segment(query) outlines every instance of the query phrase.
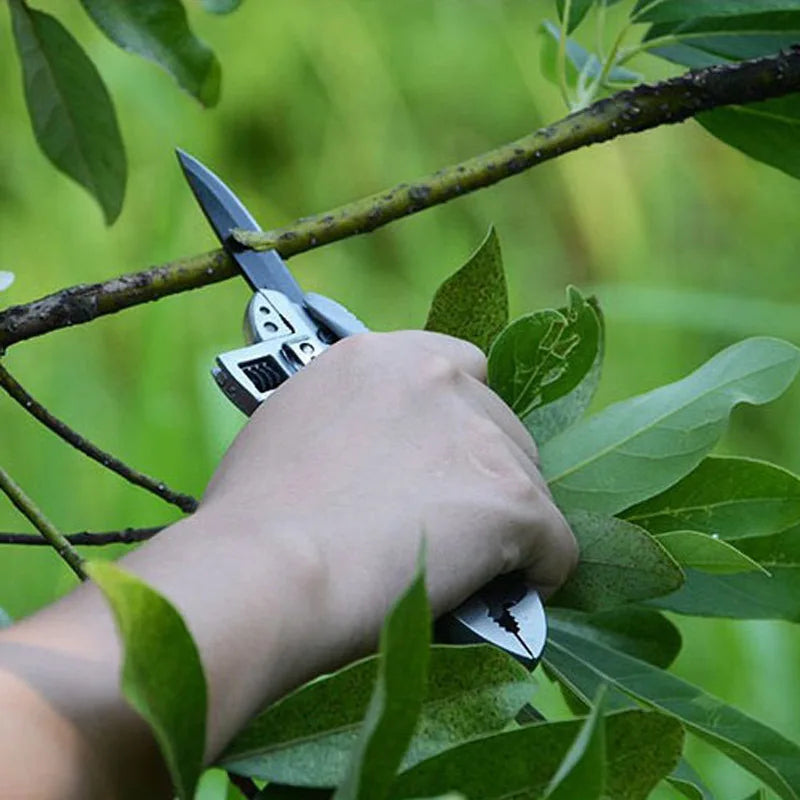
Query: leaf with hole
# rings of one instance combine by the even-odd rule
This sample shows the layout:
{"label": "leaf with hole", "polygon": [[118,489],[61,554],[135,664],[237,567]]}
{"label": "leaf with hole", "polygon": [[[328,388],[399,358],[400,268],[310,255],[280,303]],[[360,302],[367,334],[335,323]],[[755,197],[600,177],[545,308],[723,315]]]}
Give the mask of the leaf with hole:
{"label": "leaf with hole", "polygon": [[[305,685],[260,713],[229,745],[220,760],[225,768],[240,774],[282,783],[318,786],[336,786],[342,779],[353,747],[358,738],[377,672],[377,656],[372,656]],[[470,738],[503,729],[530,699],[535,686],[528,671],[505,653],[487,645],[459,647],[437,645],[431,648],[427,689],[418,725],[401,765],[405,768]]]}
{"label": "leaf with hole", "polygon": [[136,54],[156,63],[172,75],[181,87],[206,106],[215,106],[219,98],[221,71],[219,63],[209,48],[195,37],[189,27],[186,11],[181,0],[138,0],[134,3],[127,0],[81,0],[83,7],[100,30],[113,42],[123,49]]}
{"label": "leaf with hole", "polygon": [[739,403],[762,404],[773,400],[785,391],[794,379],[800,366],[800,353],[792,344],[776,339],[754,337],[727,348],[684,379],[644,394],[615,404],[567,429],[545,443],[540,450],[542,469],[557,502],[563,510],[581,509],[601,513],[614,514],[661,492],[691,471],[716,443],[726,426],[730,412]]}
{"label": "leaf with hole", "polygon": [[492,227],[483,242],[462,267],[442,284],[435,294],[425,326],[426,330],[438,332],[464,339],[476,345],[486,353],[495,338],[508,323],[508,293],[499,240],[495,231]]}
{"label": "leaf with hole", "polygon": [[550,309],[525,316],[512,322],[496,339],[489,353],[488,368],[488,384],[523,421],[536,410],[560,398],[575,389],[590,371],[597,357],[601,335],[600,323],[592,306],[573,286],[568,291],[568,305],[563,309]]}
{"label": "leaf with hole", "polygon": [[206,685],[198,650],[181,616],[167,600],[139,579],[109,562],[93,562],[86,565],[88,575],[100,589],[111,607],[124,650],[121,678],[121,689],[124,696],[150,727],[167,765],[177,796],[182,800],[191,800],[203,769],[206,717]]}
{"label": "leaf with hole", "polygon": [[27,7],[22,0],[10,0],[14,38],[22,69],[26,103],[38,144],[49,160],[60,170],[87,189],[100,205],[107,224],[111,224],[119,215],[124,197],[127,175],[124,147],[111,98],[95,66],[74,38],[53,16]]}
{"label": "leaf with hole", "polygon": [[0,291],[3,291],[9,288],[13,283],[15,279],[14,273],[7,271],[0,271]]}

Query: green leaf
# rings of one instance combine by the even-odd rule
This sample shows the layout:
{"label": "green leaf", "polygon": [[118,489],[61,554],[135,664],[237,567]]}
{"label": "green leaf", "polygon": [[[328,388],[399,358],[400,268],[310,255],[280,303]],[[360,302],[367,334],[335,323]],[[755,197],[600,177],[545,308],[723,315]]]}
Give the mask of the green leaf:
{"label": "green leaf", "polygon": [[[546,789],[582,726],[582,720],[571,720],[537,724],[473,740],[446,751],[417,765],[399,776],[389,796],[393,799],[431,795],[451,790],[463,793],[466,797],[486,800],[537,799]],[[671,771],[679,758],[683,743],[683,730],[678,722],[665,716],[637,710],[608,714],[605,719],[607,758],[606,796],[615,800],[645,800],[659,780]]]}
{"label": "green leaf", "polygon": [[714,456],[706,458],[690,473],[666,491],[623,512],[623,517],[655,534],[684,529],[716,534],[722,539],[729,540],[773,534],[800,523],[800,479],[785,469],[766,462],[743,458]]}
{"label": "green leaf", "polygon": [[[566,27],[567,33],[571,33],[582,21],[596,0],[571,0],[570,7],[569,21]],[[567,0],[556,0],[557,11],[559,20],[563,21],[565,13]]]}
{"label": "green leaf", "polygon": [[207,12],[217,14],[227,14],[237,9],[241,4],[243,0],[201,0],[203,7]]}
{"label": "green leaf", "polygon": [[[697,119],[711,134],[756,160],[776,168],[795,178],[800,178],[800,95],[794,94],[784,97],[747,105],[727,107],[699,115]],[[796,39],[800,40],[799,32]]]}
{"label": "green leaf", "polygon": [[560,507],[565,510],[578,509],[613,514],[662,491],[693,469],[714,445],[726,426],[730,411],[739,403],[763,404],[779,396],[793,380],[800,366],[800,353],[792,344],[776,339],[754,337],[727,348],[686,378],[614,405],[564,431],[544,444],[540,451],[543,472]]}
{"label": "green leaf", "polygon": [[594,396],[600,380],[604,355],[604,325],[603,316],[595,297],[589,297],[588,302],[592,305],[599,324],[599,335],[597,353],[591,367],[579,384],[564,396],[546,405],[537,408],[524,418],[523,422],[540,446],[558,433],[577,422],[584,414]]}
{"label": "green leaf", "polygon": [[420,569],[414,581],[390,612],[382,628],[377,679],[361,730],[344,777],[334,796],[335,800],[380,800],[386,797],[412,737],[421,712],[427,683],[432,617],[426,593],[424,570]]}
{"label": "green leaf", "polygon": [[206,685],[198,650],[181,616],[167,600],[139,579],[109,562],[90,562],[86,567],[89,576],[106,597],[114,616],[124,649],[124,658],[121,673],[121,691],[131,705],[149,725],[164,757],[179,800],[192,800],[203,766],[206,717]]}
{"label": "green leaf", "polygon": [[508,323],[508,294],[500,244],[494,228],[490,228],[486,237],[464,266],[442,284],[435,294],[425,326],[426,330],[448,334],[471,342],[487,353],[493,340]]}
{"label": "green leaf", "polygon": [[572,512],[567,518],[580,546],[580,559],[577,569],[552,600],[552,604],[585,611],[597,611],[630,602],[654,597],[672,592],[683,583],[681,568],[659,543],[640,528],[623,520],[585,512]]}
{"label": "green leaf", "polygon": [[[572,38],[568,38],[565,45],[566,63],[567,72],[566,77],[569,85],[574,86],[581,80],[597,80],[603,71],[603,63],[597,55],[590,52]],[[559,82],[557,66],[561,28],[548,20],[542,22],[541,31],[544,39],[542,52],[543,72],[546,78],[555,84]],[[606,77],[607,82],[628,84],[641,82],[643,75],[619,66],[613,66]]]}
{"label": "green leaf", "polygon": [[[318,786],[335,786],[342,780],[352,750],[358,738],[377,672],[378,658],[372,656],[304,686],[276,703],[259,715],[233,740],[220,759],[225,768],[240,774],[282,783]],[[464,740],[503,729],[530,699],[535,687],[528,671],[505,653],[487,645],[463,647],[434,646],[431,651],[427,690],[420,718],[402,765],[406,768]]]}
{"label": "green leaf", "polygon": [[680,793],[691,800],[713,800],[713,796],[700,777],[688,761],[681,759],[677,767],[665,780]]}
{"label": "green leaf", "polygon": [[10,0],[14,37],[23,72],[23,80],[27,107],[38,144],[47,157],[56,167],[87,189],[101,206],[107,224],[111,224],[119,215],[124,197],[127,174],[124,148],[111,98],[95,66],[68,31],[52,16],[29,8],[20,0]]}
{"label": "green leaf", "polygon": [[544,796],[544,800],[603,800],[606,778],[606,756],[604,708],[603,701],[605,690],[604,685],[598,692],[591,711],[553,777]]}
{"label": "green leaf", "polygon": [[699,17],[726,17],[777,11],[800,10],[800,0],[660,0],[638,0],[630,16],[637,22],[670,22],[692,20]]}
{"label": "green leaf", "polygon": [[769,570],[769,575],[752,573],[720,576],[686,569],[686,584],[676,593],[650,602],[663,608],[681,613],[701,616],[749,619],[782,619],[800,623],[800,594],[797,589],[800,584],[800,526],[786,531],[769,536],[736,540],[737,547],[748,556],[757,561]]}
{"label": "green leaf", "polygon": [[600,323],[592,306],[573,286],[567,289],[568,305],[562,310],[549,309],[525,316],[511,323],[495,340],[490,350],[488,364],[488,384],[509,406],[523,420],[537,409],[562,397],[577,387],[591,369],[597,357],[601,335]]}
{"label": "green leaf", "polygon": [[769,576],[768,570],[729,543],[704,533],[692,531],[675,531],[659,535],[658,541],[682,567],[691,568],[713,574],[735,574],[745,572],[760,572]]}
{"label": "green leaf", "polygon": [[701,18],[656,24],[650,27],[642,40],[649,53],[679,64],[695,68],[770,55],[786,49],[797,42],[800,34],[800,12],[778,12],[774,13],[760,13],[742,16]]}
{"label": "green leaf", "polygon": [[123,49],[141,56],[156,63],[172,74],[180,86],[206,106],[214,106],[219,100],[221,71],[219,63],[213,53],[193,35],[189,27],[186,13],[181,0],[138,0],[134,3],[127,0],[81,0],[82,5],[95,23],[109,39]]}
{"label": "green leaf", "polygon": [[584,698],[593,696],[601,683],[606,682],[659,710],[675,716],[690,730],[756,776],[786,800],[796,800],[800,795],[800,747],[766,726],[688,683],[649,664],[561,630],[555,624],[550,631],[546,660],[551,669]]}
{"label": "green leaf", "polygon": [[557,622],[559,628],[591,641],[616,649],[665,669],[672,663],[679,653],[682,643],[680,633],[676,626],[661,614],[651,609],[630,606],[592,614],[584,613],[551,606],[548,610],[548,620]]}

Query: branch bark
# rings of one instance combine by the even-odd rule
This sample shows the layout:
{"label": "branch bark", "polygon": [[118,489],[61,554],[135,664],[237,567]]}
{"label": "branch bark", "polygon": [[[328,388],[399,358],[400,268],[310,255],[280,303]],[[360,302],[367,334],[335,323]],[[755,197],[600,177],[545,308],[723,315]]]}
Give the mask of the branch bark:
{"label": "branch bark", "polygon": [[151,492],[167,502],[177,506],[187,514],[197,510],[198,501],[192,496],[174,491],[165,484],[129,466],[111,454],[99,448],[52,414],[29,394],[0,362],[0,386],[25,410],[41,423],[70,445],[108,469],[116,473],[129,482]]}
{"label": "branch bark", "polygon": [[[164,529],[162,526],[143,528],[128,528],[116,531],[93,532],[85,531],[64,535],[67,542],[74,546],[101,546],[115,544],[134,544],[146,541]],[[33,534],[0,532],[0,544],[35,546],[41,546],[50,544],[44,538]]]}
{"label": "branch bark", "polygon": [[[312,217],[303,218],[283,228],[260,233],[238,231],[234,234],[241,244],[258,249],[276,248],[285,258],[339,240],[372,231],[388,223],[496,183],[566,153],[621,136],[687,120],[699,114],[722,106],[745,104],[800,92],[800,45],[774,56],[703,69],[654,85],[642,85],[600,101],[534,133],[479,156],[413,181]],[[0,351],[18,342],[149,301],[223,280],[236,275],[235,266],[223,251],[219,250],[119,277],[103,283],[71,287],[24,305],[9,308],[0,314]]]}

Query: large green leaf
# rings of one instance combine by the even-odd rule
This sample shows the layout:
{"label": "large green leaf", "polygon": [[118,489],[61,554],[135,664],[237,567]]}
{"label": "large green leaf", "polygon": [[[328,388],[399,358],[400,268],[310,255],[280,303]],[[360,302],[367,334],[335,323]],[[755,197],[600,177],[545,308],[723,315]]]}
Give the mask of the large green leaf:
{"label": "large green leaf", "polygon": [[462,267],[442,284],[435,294],[425,326],[426,330],[448,334],[470,341],[487,353],[492,342],[508,322],[508,294],[500,244],[494,228],[491,228],[483,242]]}
{"label": "large green leaf", "polygon": [[599,338],[596,356],[592,366],[577,386],[561,398],[535,409],[522,420],[539,446],[563,430],[571,426],[584,415],[594,396],[600,380],[604,355],[604,319],[596,298],[590,296],[587,301],[592,305],[599,324]]}
{"label": "large green leaf", "polygon": [[549,667],[585,699],[593,696],[603,681],[630,694],[642,702],[678,718],[689,730],[705,740],[764,782],[785,800],[796,800],[800,795],[800,747],[775,731],[688,683],[647,663],[561,630],[554,624],[550,632],[546,659]]}
{"label": "large green leaf", "polygon": [[[306,685],[275,704],[258,716],[233,740],[220,759],[225,768],[241,774],[283,783],[316,786],[335,786],[342,780],[352,750],[358,738],[377,672],[377,657],[373,656]],[[402,764],[406,768],[460,742],[478,735],[501,730],[530,699],[533,692],[532,678],[527,670],[502,651],[486,645],[464,647],[438,646],[432,647],[427,690],[418,724]]]}
{"label": "large green leaf", "polygon": [[693,531],[675,531],[658,535],[658,541],[682,567],[694,569],[714,574],[734,574],[746,572],[759,572],[769,575],[768,571],[757,562],[727,542],[704,533]]}
{"label": "large green leaf", "polygon": [[125,190],[127,171],[124,148],[111,98],[95,66],[72,36],[54,17],[27,7],[22,0],[9,0],[12,16],[14,37],[22,68],[26,101],[35,136],[42,150],[54,165],[88,190],[100,205],[107,223],[111,224],[120,213]]}
{"label": "large green leaf", "polygon": [[764,566],[770,574],[711,575],[690,569],[686,569],[686,583],[678,592],[652,602],[660,607],[681,613],[701,616],[752,619],[783,619],[794,622],[800,621],[800,526],[774,535],[736,540],[737,548]]}
{"label": "large green leaf", "polygon": [[790,343],[770,338],[752,338],[727,348],[684,379],[614,405],[564,431],[544,444],[540,451],[542,469],[560,506],[566,510],[578,509],[613,514],[662,491],[693,469],[714,445],[723,431],[732,408],[740,403],[762,404],[779,396],[794,379],[800,366],[800,352]]}
{"label": "large green leaf", "polygon": [[[794,94],[788,96],[742,106],[727,107],[699,115],[697,119],[709,132],[726,143],[753,158],[783,171],[795,178],[800,177],[800,95]],[[795,39],[800,40],[800,32]]]}
{"label": "large green leaf", "polygon": [[149,725],[164,757],[178,797],[182,800],[192,800],[202,769],[205,744],[206,709],[206,685],[198,650],[181,616],[167,600],[139,579],[109,562],[91,562],[86,567],[89,577],[98,585],[111,607],[123,645],[124,656],[121,674],[121,691],[131,705]]}
{"label": "large green leaf", "polygon": [[660,494],[624,511],[623,517],[655,534],[682,529],[701,531],[729,540],[768,535],[784,530],[800,522],[800,478],[782,468],[762,461],[731,457],[708,457],[676,484]]}
{"label": "large green leaf", "polygon": [[577,387],[591,369],[597,357],[601,336],[601,326],[592,305],[573,286],[567,289],[568,305],[560,310],[549,309],[531,314],[516,320],[497,337],[490,351],[488,365],[488,384],[509,406],[520,417],[525,419],[536,409],[562,397]]}
{"label": "large green leaf", "polygon": [[381,633],[378,670],[374,688],[364,719],[364,723],[354,747],[343,779],[334,796],[335,800],[381,800],[386,797],[410,742],[420,715],[426,690],[432,619],[426,591],[424,570],[420,569],[412,584],[394,606],[387,617]]}
{"label": "large green leaf", "polygon": [[[392,799],[432,795],[450,790],[461,792],[467,797],[485,800],[538,800],[546,789],[582,726],[582,720],[572,720],[537,724],[467,742],[420,763],[400,776],[389,794]],[[615,800],[645,800],[659,780],[673,769],[679,758],[683,743],[683,730],[678,722],[665,716],[636,710],[609,714],[606,718],[607,777],[606,796]]]}
{"label": "large green leaf", "polygon": [[[570,7],[569,12],[569,18],[567,22],[566,29],[567,33],[571,33],[582,21],[596,0],[569,0]],[[563,21],[565,16],[567,0],[556,0],[557,11],[559,20]]]}
{"label": "large green leaf", "polygon": [[678,655],[682,644],[680,633],[676,626],[661,614],[651,609],[630,606],[592,614],[553,607],[548,608],[548,618],[551,622],[557,622],[559,628],[581,637],[621,651],[659,667],[667,668]]}
{"label": "large green leaf", "polygon": [[606,780],[606,753],[603,696],[606,689],[602,686],[589,714],[568,751],[550,782],[543,800],[603,800]]}
{"label": "large green leaf", "polygon": [[82,5],[95,23],[112,41],[122,48],[156,63],[172,74],[180,86],[206,106],[214,106],[219,98],[221,68],[213,53],[191,33],[182,0],[81,0]]}
{"label": "large green leaf", "polygon": [[551,601],[555,605],[587,611],[595,611],[670,593],[683,583],[683,575],[677,563],[656,540],[639,527],[623,520],[587,512],[572,512],[567,518],[580,546],[580,559],[577,569]]}
{"label": "large green leaf", "polygon": [[690,20],[700,17],[730,17],[774,11],[800,10],[800,0],[638,0],[632,12],[632,17],[638,22],[669,22]]}

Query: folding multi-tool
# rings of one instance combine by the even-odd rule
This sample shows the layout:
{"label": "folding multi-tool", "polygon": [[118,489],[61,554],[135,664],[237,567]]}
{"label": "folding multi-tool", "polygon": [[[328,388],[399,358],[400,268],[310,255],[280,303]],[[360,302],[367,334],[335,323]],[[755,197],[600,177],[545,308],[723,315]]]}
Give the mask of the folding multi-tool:
{"label": "folding multi-tool", "polygon": [[[178,157],[185,176],[201,208],[225,251],[238,266],[254,293],[246,309],[244,325],[247,346],[220,354],[211,373],[223,392],[242,412],[249,415],[286,381],[326,349],[341,339],[368,329],[343,305],[325,296],[303,291],[276,250],[258,251],[244,247],[231,236],[234,229],[262,230],[241,201],[214,173],[188,154],[179,150]],[[546,619],[539,595],[527,586],[517,573],[497,578],[437,622],[437,634],[443,640],[455,643],[490,643],[501,648],[532,668],[539,660],[546,641]]]}

